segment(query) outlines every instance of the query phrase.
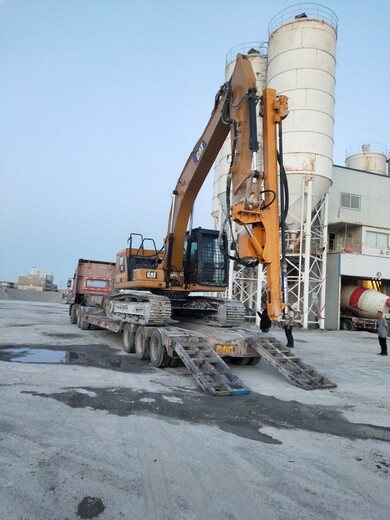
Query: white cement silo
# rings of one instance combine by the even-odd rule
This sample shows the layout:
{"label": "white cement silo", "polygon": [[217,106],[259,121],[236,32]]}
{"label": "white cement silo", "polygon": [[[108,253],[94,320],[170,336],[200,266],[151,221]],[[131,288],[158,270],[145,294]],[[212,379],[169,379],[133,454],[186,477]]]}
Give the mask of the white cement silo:
{"label": "white cement silo", "polygon": [[386,175],[387,151],[386,146],[382,144],[365,144],[361,145],[353,145],[346,150],[346,159],[345,163],[348,168],[366,171],[370,173],[375,173],[383,175]]}
{"label": "white cement silo", "polygon": [[[238,53],[246,55],[249,59],[256,77],[256,84],[259,97],[266,85],[267,63],[266,44],[257,42],[249,42],[231,49],[227,55],[225,73],[226,80],[229,80],[233,72],[236,61],[236,57]],[[231,153],[231,141],[229,135],[219,153],[216,160],[214,168],[213,205],[212,215],[215,221],[215,227],[219,229],[224,218],[221,214],[225,215],[226,199],[226,184],[230,161]],[[257,126],[259,145],[259,151],[258,158],[259,162],[258,167],[259,171],[262,171],[262,121],[259,117]]]}
{"label": "white cement silo", "polygon": [[274,17],[269,26],[269,34],[267,86],[275,89],[279,95],[286,95],[289,99],[289,114],[283,123],[283,141],[284,163],[288,179],[290,202],[287,224],[290,229],[298,228],[307,215],[307,205],[303,195],[304,191],[305,181],[312,180],[310,188],[311,198],[308,202],[313,209],[332,185],[335,80],[337,25],[337,17],[330,9],[314,4],[300,4],[286,9]]}

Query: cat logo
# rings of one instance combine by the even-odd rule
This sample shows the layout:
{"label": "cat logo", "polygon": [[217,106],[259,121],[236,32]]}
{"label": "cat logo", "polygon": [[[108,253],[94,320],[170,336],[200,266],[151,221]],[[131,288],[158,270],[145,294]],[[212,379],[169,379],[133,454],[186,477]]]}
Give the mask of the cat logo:
{"label": "cat logo", "polygon": [[155,271],[147,271],[146,274],[146,278],[149,279],[157,279],[157,272]]}
{"label": "cat logo", "polygon": [[197,163],[199,162],[207,146],[206,142],[203,140],[202,139],[196,150],[194,150],[193,162]]}

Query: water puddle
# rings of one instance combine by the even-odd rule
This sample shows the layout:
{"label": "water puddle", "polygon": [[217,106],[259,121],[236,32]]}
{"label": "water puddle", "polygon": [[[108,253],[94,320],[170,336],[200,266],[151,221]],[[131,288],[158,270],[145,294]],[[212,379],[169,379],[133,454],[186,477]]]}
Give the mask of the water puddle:
{"label": "water puddle", "polygon": [[75,364],[75,365],[96,367],[127,372],[143,370],[147,369],[143,362],[141,367],[136,357],[119,355],[114,351],[105,345],[97,344],[85,344],[83,345],[59,345],[58,347],[49,345],[44,347],[41,345],[8,345],[0,348],[0,361],[20,363],[53,364]]}
{"label": "water puddle", "polygon": [[78,358],[78,354],[74,352],[44,349],[31,349],[23,347],[25,348],[9,348],[1,349],[0,354],[0,359],[11,362],[30,363],[69,363]]}

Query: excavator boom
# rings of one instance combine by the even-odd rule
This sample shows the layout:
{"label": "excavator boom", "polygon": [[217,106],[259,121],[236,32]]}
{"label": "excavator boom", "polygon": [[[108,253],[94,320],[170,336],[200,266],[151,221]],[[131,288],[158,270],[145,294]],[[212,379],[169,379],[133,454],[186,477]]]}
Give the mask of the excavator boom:
{"label": "excavator boom", "polygon": [[[189,156],[174,189],[163,256],[154,251],[145,251],[142,243],[138,251],[131,247],[123,252],[117,263],[125,266],[116,278],[116,288],[143,289],[174,293],[224,290],[227,284],[227,277],[220,274],[227,266],[226,260],[216,247],[217,240],[226,257],[233,258],[229,255],[222,235],[209,230],[207,238],[209,250],[208,269],[214,269],[217,275],[195,277],[194,273],[205,272],[204,262],[191,260],[191,252],[201,249],[203,237],[193,239],[187,230],[196,198],[229,132],[232,137],[232,158],[228,175],[226,221],[230,218],[242,227],[234,259],[249,266],[261,263],[267,266],[267,285],[268,313],[271,318],[277,318],[281,310],[279,226],[279,211],[278,207],[276,127],[287,114],[287,99],[283,96],[277,97],[273,89],[265,89],[261,98],[261,110],[263,114],[263,138],[264,172],[257,171],[257,156],[259,147],[257,139],[256,114],[260,99],[256,89],[256,79],[249,59],[239,53],[231,79],[222,86],[216,96],[214,108],[206,127]],[[123,258],[132,258],[132,268],[128,262]],[[196,242],[194,248],[191,240]]]}

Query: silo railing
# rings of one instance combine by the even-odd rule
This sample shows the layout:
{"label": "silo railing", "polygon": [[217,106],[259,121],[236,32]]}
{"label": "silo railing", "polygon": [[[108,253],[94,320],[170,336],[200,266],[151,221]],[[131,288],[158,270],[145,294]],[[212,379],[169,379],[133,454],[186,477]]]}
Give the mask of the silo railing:
{"label": "silo railing", "polygon": [[226,56],[226,66],[227,66],[234,61],[239,53],[245,55],[252,51],[258,52],[262,56],[267,56],[268,48],[268,42],[261,42],[257,41],[255,42],[246,42],[238,45],[229,50]]}
{"label": "silo railing", "polygon": [[358,154],[367,153],[372,153],[384,155],[387,159],[388,153],[387,147],[383,144],[379,143],[366,143],[364,144],[358,144],[352,145],[347,148],[345,153],[347,158]]}
{"label": "silo railing", "polygon": [[330,9],[325,6],[313,3],[302,3],[300,4],[296,4],[281,11],[273,18],[269,24],[268,28],[269,36],[276,30],[287,23],[301,19],[313,19],[323,21],[332,26],[337,33],[338,22],[337,15]]}

